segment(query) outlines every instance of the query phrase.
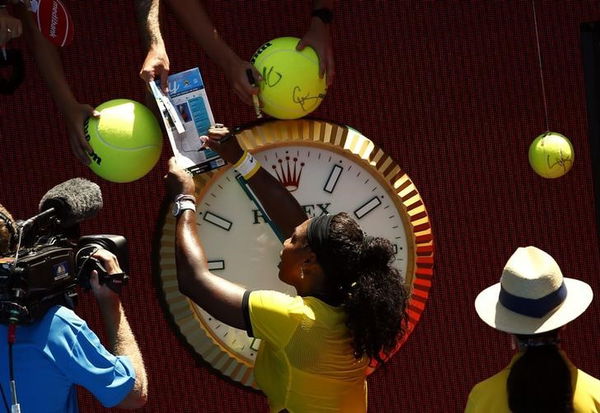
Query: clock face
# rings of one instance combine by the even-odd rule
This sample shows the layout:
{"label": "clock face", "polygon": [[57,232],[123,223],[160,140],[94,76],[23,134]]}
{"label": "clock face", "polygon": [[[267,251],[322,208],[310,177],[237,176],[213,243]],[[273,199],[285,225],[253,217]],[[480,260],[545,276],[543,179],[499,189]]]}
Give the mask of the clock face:
{"label": "clock face", "polygon": [[[239,135],[241,144],[251,151],[264,168],[275,176],[296,198],[310,217],[344,211],[350,214],[367,234],[389,238],[396,251],[395,264],[408,287],[414,288],[410,330],[418,320],[426,299],[430,278],[421,280],[420,267],[426,272],[431,269],[433,248],[427,213],[414,186],[400,168],[368,139],[352,129],[324,122],[303,120],[268,122],[243,131]],[[282,241],[244,181],[232,168],[226,167],[216,172],[197,176],[197,229],[206,251],[210,271],[250,289],[272,289],[294,295],[295,289],[278,280],[278,264]],[[187,340],[203,358],[229,377],[246,385],[255,386],[252,371],[260,340],[248,337],[245,331],[236,329],[221,322],[177,292],[173,245],[175,220],[167,215],[161,245],[161,276],[166,299],[176,323]]]}

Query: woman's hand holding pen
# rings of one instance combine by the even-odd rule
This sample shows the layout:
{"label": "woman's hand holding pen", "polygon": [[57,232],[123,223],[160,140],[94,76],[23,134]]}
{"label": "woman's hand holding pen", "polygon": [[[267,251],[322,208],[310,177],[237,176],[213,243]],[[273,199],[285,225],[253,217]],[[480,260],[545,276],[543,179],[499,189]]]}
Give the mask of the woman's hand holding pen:
{"label": "woman's hand holding pen", "polygon": [[232,132],[221,124],[217,124],[210,128],[209,129],[209,134],[204,140],[205,144],[210,148],[216,151],[226,161],[231,164],[235,164],[243,155],[243,151],[234,133]]}

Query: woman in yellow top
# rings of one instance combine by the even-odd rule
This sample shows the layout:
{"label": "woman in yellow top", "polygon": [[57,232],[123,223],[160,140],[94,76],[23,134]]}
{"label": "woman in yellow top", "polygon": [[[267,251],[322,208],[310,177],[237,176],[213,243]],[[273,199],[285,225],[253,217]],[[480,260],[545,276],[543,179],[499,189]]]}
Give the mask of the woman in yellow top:
{"label": "woman in yellow top", "polygon": [[280,256],[279,279],[295,287],[298,295],[294,297],[274,291],[249,291],[209,272],[205,255],[197,233],[194,209],[195,186],[192,177],[170,160],[167,181],[169,192],[180,204],[176,228],[176,259],[179,290],[221,321],[241,329],[262,340],[255,364],[255,379],[268,398],[272,412],[365,412],[367,408],[366,368],[370,359],[379,360],[393,350],[404,331],[408,295],[399,273],[391,264],[394,253],[390,242],[382,238],[367,236],[347,214],[323,215],[309,220],[293,196],[249,154],[242,151],[236,139],[224,128],[212,128],[207,143],[237,170],[246,180],[272,220],[286,237]]}
{"label": "woman in yellow top", "polygon": [[600,412],[600,381],[575,367],[559,347],[559,334],[566,324],[578,317],[591,303],[593,295],[590,285],[578,280],[564,277],[556,261],[547,253],[533,246],[517,249],[506,263],[500,282],[482,291],[476,299],[475,306],[478,314],[482,320],[495,329],[512,334],[514,344],[518,346],[518,352],[507,367],[495,375],[477,384],[470,392],[466,408],[466,413],[536,413]]}

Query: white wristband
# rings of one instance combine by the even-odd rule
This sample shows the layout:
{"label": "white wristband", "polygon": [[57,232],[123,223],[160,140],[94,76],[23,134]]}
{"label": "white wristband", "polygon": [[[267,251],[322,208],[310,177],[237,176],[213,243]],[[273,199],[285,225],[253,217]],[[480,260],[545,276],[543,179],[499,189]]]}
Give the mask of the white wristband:
{"label": "white wristband", "polygon": [[249,179],[259,170],[261,166],[259,162],[255,159],[251,153],[245,151],[241,158],[233,165],[233,168],[244,177],[245,181]]}

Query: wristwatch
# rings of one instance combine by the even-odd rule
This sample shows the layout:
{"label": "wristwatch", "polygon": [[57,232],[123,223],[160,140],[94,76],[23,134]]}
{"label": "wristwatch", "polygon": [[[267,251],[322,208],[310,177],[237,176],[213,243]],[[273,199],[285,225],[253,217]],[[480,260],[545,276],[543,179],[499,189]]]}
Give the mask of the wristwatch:
{"label": "wristwatch", "polygon": [[183,213],[183,211],[188,210],[196,211],[195,201],[195,197],[191,195],[178,194],[175,199],[172,212],[173,216],[177,217]]}
{"label": "wristwatch", "polygon": [[316,9],[311,12],[311,16],[316,17],[318,17],[323,23],[328,24],[332,22],[333,18],[333,13],[331,9],[327,8],[318,8],[320,9]]}

